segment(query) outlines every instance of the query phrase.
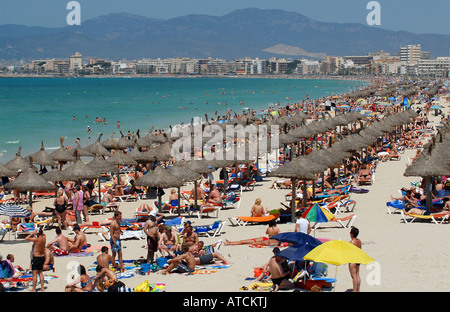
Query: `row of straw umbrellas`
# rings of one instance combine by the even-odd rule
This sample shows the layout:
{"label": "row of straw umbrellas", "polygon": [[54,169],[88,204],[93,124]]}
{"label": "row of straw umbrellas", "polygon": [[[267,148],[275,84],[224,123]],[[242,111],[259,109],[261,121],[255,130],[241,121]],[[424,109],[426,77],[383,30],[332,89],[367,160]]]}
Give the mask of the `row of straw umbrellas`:
{"label": "row of straw umbrellas", "polygon": [[[20,157],[20,149],[15,158],[6,164],[0,166],[0,175],[12,177],[16,175],[18,168],[25,172],[8,184],[7,188],[30,192],[57,189],[51,182],[69,180],[78,181],[99,178],[102,173],[119,172],[121,166],[135,166],[141,164],[157,162],[161,163],[170,161],[172,157],[171,149],[176,140],[185,140],[186,137],[174,134],[152,133],[152,127],[146,136],[140,136],[138,131],[136,136],[132,138],[122,135],[120,139],[115,139],[112,134],[108,139],[101,141],[102,133],[95,142],[84,148],[79,145],[73,150],[67,150],[64,146],[62,137],[60,148],[50,154],[46,153],[43,142],[39,151],[25,158]],[[257,161],[260,154],[255,157],[247,157],[248,153],[242,158],[235,152],[231,160],[228,153],[225,157],[218,157],[212,160],[198,160],[178,161],[169,168],[158,166],[153,170],[136,181],[136,185],[154,188],[180,187],[189,182],[196,183],[203,175],[214,171],[218,168]],[[364,118],[360,113],[350,112],[335,117],[323,118],[319,121],[307,124],[306,120],[308,116],[302,113],[294,113],[290,115],[276,117],[268,115],[261,123],[269,126],[276,125],[283,130],[278,139],[278,145],[268,147],[266,153],[283,146],[297,143],[303,139],[312,138],[333,130],[337,127],[359,121]],[[338,151],[342,161],[349,156],[348,151],[354,151],[356,146],[363,144],[362,139],[374,139],[379,136],[392,131],[396,126],[409,122],[414,115],[414,111],[408,110],[368,126],[358,134],[339,141],[332,149],[317,151],[321,159],[336,161]],[[293,174],[287,170],[293,168],[297,161],[292,161],[289,166],[285,165],[271,174],[272,176],[284,174],[286,178],[301,179],[312,179],[312,165],[300,174]],[[223,130],[228,125],[243,126],[262,121],[249,113],[228,123],[220,124]],[[60,164],[59,170],[52,170],[40,176],[36,173],[36,169],[33,164],[44,166],[54,166]],[[251,144],[256,144],[262,139],[257,137],[247,137],[243,147],[246,151]],[[92,161],[86,164],[80,160],[82,156],[94,157]],[[312,156],[299,158],[304,162],[315,156],[316,151]],[[200,126],[203,131],[210,124],[207,122]],[[267,133],[268,137],[274,137],[277,133]],[[122,152],[130,147],[134,148],[128,153]],[[191,122],[189,130],[194,130],[195,125]],[[149,148],[144,152],[139,150],[143,147]],[[63,164],[73,163],[63,169]],[[323,171],[324,167],[314,169]],[[208,142],[202,140],[202,146]],[[329,154],[335,152],[331,158]],[[319,163],[315,162],[316,168]]]}
{"label": "row of straw umbrellas", "polygon": [[[139,129],[134,137],[124,136],[120,131],[121,139],[114,138],[114,132],[107,140],[101,141],[102,133],[95,142],[83,149],[78,142],[76,148],[68,151],[63,145],[65,139],[61,138],[61,147],[49,155],[45,150],[43,142],[39,151],[25,158],[20,156],[20,148],[15,158],[4,165],[0,164],[0,176],[14,177],[19,169],[25,172],[5,186],[8,188],[31,192],[57,189],[51,182],[67,180],[78,181],[99,178],[102,173],[119,172],[121,166],[135,166],[139,164],[158,163],[169,162],[172,158],[172,145],[178,140],[187,140],[185,136],[172,131],[170,135],[152,132],[153,126],[145,136],[140,136]],[[228,125],[237,126],[245,126],[256,123],[266,125],[270,130],[272,125],[284,130],[278,136],[278,145],[267,147],[266,154],[283,146],[291,144],[304,143],[309,138],[315,138],[320,134],[324,135],[338,127],[347,125],[359,121],[365,117],[354,111],[333,117],[323,118],[318,121],[307,124],[308,115],[301,112],[280,116],[267,115],[262,121],[250,113],[240,117],[236,116],[227,123],[217,124],[223,132]],[[171,180],[172,174],[162,174],[163,167],[159,168],[137,180],[135,185],[150,187],[179,187],[188,182],[195,182],[204,174],[211,172],[218,168],[256,161],[263,155],[258,154],[256,158],[247,157],[239,158],[236,152],[231,160],[228,154],[220,160],[200,161],[186,161],[180,162],[170,168],[176,177]],[[352,138],[352,145],[357,144],[362,136],[373,138],[390,131],[394,128],[390,123],[402,124],[412,117],[404,113],[394,117],[404,119],[395,121],[393,116],[368,127]],[[55,167],[59,163],[59,170],[52,170],[40,176],[36,174],[36,168],[32,164]],[[188,128],[191,139],[195,134],[195,126],[204,131],[210,125],[206,115],[206,123],[201,125],[194,125],[192,120]],[[341,140],[334,148],[340,147],[340,158],[347,156],[345,147],[351,143],[346,140]],[[258,143],[258,137],[246,138],[244,150],[248,150],[248,145]],[[90,163],[84,164],[80,157],[94,157]],[[320,159],[329,159],[324,151],[320,151]],[[202,157],[204,147],[207,143],[207,138],[203,138],[202,145]],[[279,134],[269,132],[265,134],[271,137]],[[177,165],[186,163],[182,171]],[[132,148],[131,152],[125,154],[123,150]],[[144,147],[148,149],[145,153],[139,150]],[[187,165],[191,166],[193,170],[187,170]],[[66,166],[63,170],[63,164],[74,163]],[[409,110],[408,114],[414,115],[413,111]],[[332,160],[340,159],[333,155]],[[225,138],[232,142],[234,138]],[[195,154],[194,146],[190,147]],[[273,175],[281,173],[276,171]]]}

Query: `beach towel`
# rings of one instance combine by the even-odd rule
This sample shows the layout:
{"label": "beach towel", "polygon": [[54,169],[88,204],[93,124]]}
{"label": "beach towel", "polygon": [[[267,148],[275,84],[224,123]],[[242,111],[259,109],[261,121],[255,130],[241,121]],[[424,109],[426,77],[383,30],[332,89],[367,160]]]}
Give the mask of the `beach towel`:
{"label": "beach towel", "polygon": [[[100,252],[103,245],[99,245],[101,246],[89,246],[84,249],[80,252],[76,253],[70,253],[66,255],[61,255],[61,257],[73,256],[77,257],[92,256]],[[60,255],[56,255],[54,256],[58,256]]]}

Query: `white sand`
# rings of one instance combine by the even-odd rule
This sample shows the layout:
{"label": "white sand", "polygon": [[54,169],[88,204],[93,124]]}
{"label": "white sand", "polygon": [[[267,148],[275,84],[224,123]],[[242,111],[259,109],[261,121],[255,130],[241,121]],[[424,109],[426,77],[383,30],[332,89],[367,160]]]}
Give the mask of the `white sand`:
{"label": "white sand", "polygon": [[[450,266],[450,253],[447,247],[447,224],[439,225],[428,222],[403,223],[400,213],[388,215],[386,205],[391,195],[398,196],[398,189],[404,186],[410,188],[410,182],[419,180],[419,178],[402,176],[409,158],[415,154],[415,150],[406,150],[399,161],[380,162],[376,170],[374,186],[363,186],[371,191],[366,194],[351,193],[351,198],[356,200],[357,204],[354,212],[357,216],[354,226],[359,228],[362,247],[377,262],[372,266],[361,266],[361,292],[398,292],[413,291],[422,292],[441,291],[448,282],[448,270]],[[244,279],[253,276],[253,267],[263,265],[272,255],[271,248],[252,248],[248,246],[222,246],[219,251],[232,262],[231,267],[219,270],[212,274],[186,276],[177,274],[161,275],[154,273],[144,276],[139,275],[121,280],[129,287],[134,287],[147,279],[152,283],[165,283],[167,292],[201,291],[206,292],[237,292],[241,286],[249,286],[252,282]],[[243,192],[240,208],[220,211],[218,219],[228,221],[222,234],[215,238],[201,237],[206,245],[214,243],[219,239],[237,240],[265,236],[266,225],[250,225],[243,227],[232,227],[228,220],[229,216],[249,215],[251,207],[257,197],[262,198],[262,205],[270,209],[281,208],[280,202],[284,202],[284,196],[290,190],[269,189],[274,179],[266,179],[262,182],[258,182],[254,191]],[[50,280],[47,285],[47,292],[62,292],[74,268],[69,266],[76,262],[92,268],[97,256],[83,257],[55,257],[55,274],[58,278]],[[31,243],[21,239],[9,240],[7,235],[0,245],[0,252],[5,258],[7,253],[13,253],[16,259],[15,263],[25,267],[29,266]],[[329,265],[329,277],[337,276],[336,292],[342,292],[353,287],[347,265],[336,267]],[[349,229],[339,228],[335,222],[322,225],[321,229],[315,230],[315,236],[321,238],[349,240]],[[145,240],[122,240],[124,259],[135,259],[146,256]],[[151,204],[153,200],[144,200],[136,202],[119,203],[124,218],[131,218],[137,206],[144,202]],[[194,225],[212,224],[217,218],[190,218]],[[40,211],[52,202],[51,198],[34,202],[34,211]],[[109,243],[100,241],[96,234],[86,234],[91,245],[109,245]],[[112,212],[104,215],[91,215],[91,221],[99,221],[112,216]],[[294,231],[294,224],[279,224],[282,232]],[[55,236],[54,229],[46,232],[48,242]],[[191,189],[191,185],[182,188],[186,191]],[[448,113],[447,103],[443,103]],[[95,275],[94,271],[90,271],[90,275]],[[69,231],[63,231],[67,236]]]}

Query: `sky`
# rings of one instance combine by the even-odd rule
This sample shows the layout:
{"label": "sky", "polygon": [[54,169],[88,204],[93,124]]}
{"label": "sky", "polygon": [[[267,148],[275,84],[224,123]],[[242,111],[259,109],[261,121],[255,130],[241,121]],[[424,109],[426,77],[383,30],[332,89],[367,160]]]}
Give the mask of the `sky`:
{"label": "sky", "polygon": [[[126,0],[78,0],[81,8],[81,21],[112,13],[129,13],[154,18],[168,19],[189,14],[200,14],[221,16],[238,9],[248,8],[273,9],[279,9],[301,13],[315,20],[323,22],[352,23],[367,24],[366,17],[372,11],[366,8],[370,0]],[[450,35],[450,0],[378,0],[380,7],[381,25],[371,26],[384,29],[398,31],[407,31],[415,33],[434,33]],[[30,26],[59,27],[66,26],[66,16],[70,12],[66,7],[70,0],[0,0],[0,24],[18,24]]]}

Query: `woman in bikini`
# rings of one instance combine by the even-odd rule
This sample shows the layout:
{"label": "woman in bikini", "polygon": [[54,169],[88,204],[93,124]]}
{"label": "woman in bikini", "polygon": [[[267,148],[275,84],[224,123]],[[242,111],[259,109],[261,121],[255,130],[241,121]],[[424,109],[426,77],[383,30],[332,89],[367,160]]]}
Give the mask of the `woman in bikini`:
{"label": "woman in bikini", "polygon": [[266,231],[267,236],[254,238],[237,241],[230,241],[226,239],[224,244],[227,245],[251,245],[272,246],[278,246],[280,242],[278,240],[270,239],[274,236],[280,233],[280,229],[276,227],[276,222],[277,221],[274,220],[270,221],[269,225]]}
{"label": "woman in bikini", "polygon": [[[92,292],[94,288],[95,277],[90,277],[86,272],[86,268],[82,265],[80,265],[79,270],[79,277],[77,278],[71,283],[65,286],[65,291],[68,292]],[[78,287],[77,284],[81,284]]]}

